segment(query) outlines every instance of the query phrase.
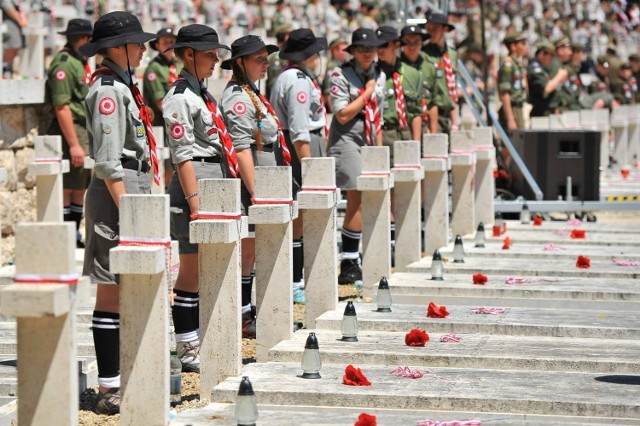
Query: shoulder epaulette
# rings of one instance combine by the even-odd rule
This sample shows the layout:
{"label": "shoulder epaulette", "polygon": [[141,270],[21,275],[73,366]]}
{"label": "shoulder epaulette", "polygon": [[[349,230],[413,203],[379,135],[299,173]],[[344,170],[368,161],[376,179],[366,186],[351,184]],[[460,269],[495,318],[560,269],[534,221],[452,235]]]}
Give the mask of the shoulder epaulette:
{"label": "shoulder epaulette", "polygon": [[68,60],[69,56],[68,54],[65,54],[61,55],[60,61],[62,62],[66,62]]}
{"label": "shoulder epaulette", "polygon": [[306,74],[304,72],[298,71],[297,73],[297,77],[300,79],[304,79],[306,78]]}
{"label": "shoulder epaulette", "polygon": [[175,84],[174,94],[181,94],[185,92],[188,86],[188,82],[186,80],[182,79],[179,79]]}
{"label": "shoulder epaulette", "polygon": [[102,75],[101,81],[101,85],[104,86],[113,86],[115,81],[115,79],[114,75],[105,73],[105,74]]}
{"label": "shoulder epaulette", "polygon": [[233,87],[232,93],[238,92],[242,92],[243,90],[243,88],[241,86],[237,85]]}

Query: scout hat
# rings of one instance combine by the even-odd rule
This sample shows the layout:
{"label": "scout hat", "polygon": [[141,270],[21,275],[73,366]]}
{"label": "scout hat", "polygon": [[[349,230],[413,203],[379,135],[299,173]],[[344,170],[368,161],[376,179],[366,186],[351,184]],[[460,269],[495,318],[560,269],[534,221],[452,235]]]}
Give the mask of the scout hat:
{"label": "scout hat", "polygon": [[515,43],[522,40],[526,40],[527,36],[523,33],[518,31],[512,30],[507,33],[504,38],[503,43],[508,46],[509,44],[514,43]]}
{"label": "scout hat", "polygon": [[270,54],[277,51],[278,47],[271,44],[267,46],[260,37],[255,35],[246,35],[234,41],[231,46],[231,57],[221,63],[220,67],[223,69],[230,70],[233,62],[238,59],[255,53],[265,48],[267,49],[267,53]]}
{"label": "scout hat", "polygon": [[389,26],[380,26],[376,31],[376,35],[380,41],[385,43],[390,43],[398,41],[399,39],[398,33],[396,28]]}
{"label": "scout hat", "polygon": [[92,25],[90,21],[85,19],[71,19],[67,24],[67,29],[57,33],[65,36],[80,35],[92,35],[93,31]]}
{"label": "scout hat", "polygon": [[406,36],[411,35],[419,35],[422,37],[423,41],[429,39],[430,35],[420,27],[415,25],[407,25],[401,29],[400,36],[401,40],[402,39]]}
{"label": "scout hat", "polygon": [[447,31],[451,31],[455,28],[453,25],[448,22],[448,20],[447,16],[441,13],[431,13],[427,18],[427,24],[434,24],[446,26],[448,28]]}
{"label": "scout hat", "polygon": [[370,29],[362,28],[357,28],[352,34],[352,41],[350,45],[343,49],[343,50],[347,52],[352,53],[354,47],[360,46],[371,47],[378,47],[386,43],[385,41],[380,41],[374,31]]}
{"label": "scout hat", "polygon": [[213,28],[200,24],[192,24],[182,27],[178,32],[176,42],[165,50],[166,51],[183,47],[200,51],[216,49],[223,49],[230,50],[228,46],[221,44],[217,33]]}
{"label": "scout hat", "polygon": [[540,52],[545,52],[553,54],[555,54],[555,49],[554,45],[549,42],[544,42],[544,41],[536,44],[536,54]]}
{"label": "scout hat", "polygon": [[293,29],[293,25],[290,23],[285,23],[274,28],[274,34],[277,38],[277,36],[286,34],[290,33]]}
{"label": "scout hat", "polygon": [[585,51],[585,47],[582,43],[576,42],[572,42],[571,45],[572,49],[574,52]]}
{"label": "scout hat", "polygon": [[609,68],[609,64],[610,65],[607,57],[603,55],[601,55],[597,57],[597,62],[600,66],[601,65],[606,68]]}
{"label": "scout hat", "polygon": [[636,53],[633,53],[629,55],[629,61],[640,61],[640,54]]}
{"label": "scout hat", "polygon": [[483,53],[482,45],[479,43],[473,42],[475,43],[472,43],[468,46],[467,51],[469,53]]}
{"label": "scout hat", "polygon": [[176,36],[172,28],[162,28],[156,33],[157,38],[151,41],[150,41],[149,45],[152,49],[157,51],[157,40],[161,38],[161,37],[170,36],[175,38]]}
{"label": "scout hat", "polygon": [[301,29],[296,29],[289,34],[289,37],[280,50],[280,58],[284,60],[298,61],[302,61],[327,48],[327,39],[324,37],[316,37],[310,29],[305,28]]}
{"label": "scout hat", "polygon": [[91,40],[79,48],[79,53],[87,57],[95,56],[99,50],[116,47],[131,43],[132,44],[138,44],[145,43],[157,37],[156,34],[144,32],[140,23],[136,16],[130,13],[121,11],[114,11],[101,16],[96,22],[93,31]]}
{"label": "scout hat", "polygon": [[569,38],[565,36],[562,36],[552,41],[553,45],[554,43],[555,48],[566,47],[564,46],[571,47],[571,42]]}

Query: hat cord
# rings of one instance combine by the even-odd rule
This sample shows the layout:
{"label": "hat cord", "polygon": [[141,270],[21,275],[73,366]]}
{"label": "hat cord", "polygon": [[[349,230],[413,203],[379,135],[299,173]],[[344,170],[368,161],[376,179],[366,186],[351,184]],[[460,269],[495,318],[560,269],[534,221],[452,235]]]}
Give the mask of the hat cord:
{"label": "hat cord", "polygon": [[133,80],[133,75],[131,69],[128,53],[128,48],[126,43],[125,45],[125,49],[127,65],[127,72],[129,76],[130,80],[129,85],[130,87],[134,85]]}

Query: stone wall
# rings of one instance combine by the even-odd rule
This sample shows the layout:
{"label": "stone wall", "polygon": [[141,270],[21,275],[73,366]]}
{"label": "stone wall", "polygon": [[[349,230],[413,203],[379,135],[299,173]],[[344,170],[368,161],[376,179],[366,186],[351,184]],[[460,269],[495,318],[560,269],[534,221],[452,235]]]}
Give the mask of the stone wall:
{"label": "stone wall", "polygon": [[2,265],[13,261],[14,251],[14,242],[13,233],[14,225],[20,222],[36,220],[35,178],[28,173],[28,164],[32,162],[34,157],[33,140],[38,133],[38,128],[42,115],[42,107],[37,105],[19,105],[13,106],[0,107],[0,167],[7,169],[7,180],[0,183],[0,214],[2,238]]}

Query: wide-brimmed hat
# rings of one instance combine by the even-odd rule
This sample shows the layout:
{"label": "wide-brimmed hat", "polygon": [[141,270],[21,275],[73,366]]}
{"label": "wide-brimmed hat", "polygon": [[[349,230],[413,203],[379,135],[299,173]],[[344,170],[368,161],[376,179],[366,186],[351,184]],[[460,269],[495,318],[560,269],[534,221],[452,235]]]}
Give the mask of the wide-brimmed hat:
{"label": "wide-brimmed hat", "polygon": [[504,38],[503,43],[508,46],[509,44],[518,42],[527,39],[527,35],[522,32],[513,30],[507,33]]}
{"label": "wide-brimmed hat", "polygon": [[547,52],[545,53],[555,54],[555,48],[553,44],[547,41],[541,41],[543,42],[539,42],[535,45],[536,51],[536,55],[540,52]]}
{"label": "wide-brimmed hat", "polygon": [[564,36],[562,36],[553,40],[552,42],[556,49],[558,48],[565,47],[571,47],[571,41],[568,37]]}
{"label": "wide-brimmed hat", "polygon": [[121,11],[114,11],[106,14],[100,17],[95,23],[91,40],[79,48],[79,53],[87,57],[95,56],[99,50],[116,47],[128,44],[138,44],[145,43],[155,38],[156,34],[144,32],[140,23],[137,17],[130,13]]}
{"label": "wide-brimmed hat", "polygon": [[261,37],[254,35],[246,35],[234,41],[231,46],[231,57],[221,63],[220,67],[223,69],[230,70],[233,62],[238,59],[258,52],[266,48],[268,54],[278,51],[278,47],[272,44],[266,45]]}
{"label": "wide-brimmed hat", "polygon": [[187,48],[191,48],[198,51],[202,51],[216,49],[222,49],[231,50],[228,46],[220,43],[217,32],[212,28],[208,26],[200,24],[191,24],[181,28],[178,32],[175,43],[167,48],[164,52],[182,47]]}
{"label": "wide-brimmed hat", "polygon": [[163,28],[158,31],[156,35],[156,39],[150,41],[149,45],[152,49],[157,51],[158,50],[157,46],[157,42],[161,37],[170,36],[175,38],[177,36],[174,32],[173,28]]}
{"label": "wide-brimmed hat", "polygon": [[429,39],[430,36],[424,29],[417,25],[407,25],[402,28],[400,34],[400,38],[402,42],[405,36],[414,35],[420,35],[423,41]]}
{"label": "wide-brimmed hat", "polygon": [[72,19],[68,21],[66,30],[57,33],[65,36],[80,35],[93,35],[93,28],[90,20],[82,19]]}
{"label": "wide-brimmed hat", "polygon": [[289,37],[280,50],[279,56],[281,59],[295,61],[302,61],[327,48],[327,39],[324,37],[316,37],[311,29],[303,28],[301,29],[297,29],[289,33]]}
{"label": "wide-brimmed hat", "polygon": [[441,13],[432,13],[427,16],[427,24],[434,24],[446,26],[448,28],[447,31],[450,31],[456,28],[453,25],[448,22],[448,17],[445,15]]}
{"label": "wide-brimmed hat", "polygon": [[376,29],[376,35],[380,41],[384,42],[384,44],[389,43],[395,42],[399,40],[398,30],[394,27],[388,26],[381,26]]}
{"label": "wide-brimmed hat", "polygon": [[352,41],[350,45],[343,49],[343,50],[347,52],[352,53],[353,48],[358,46],[373,47],[379,47],[387,42],[379,40],[374,30],[363,28],[357,28],[352,34]]}

